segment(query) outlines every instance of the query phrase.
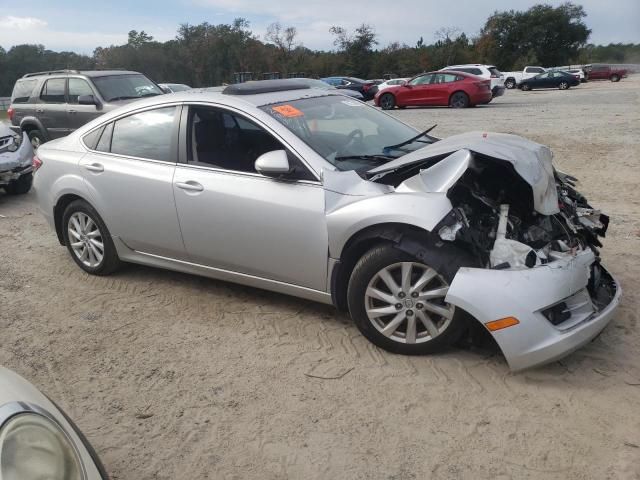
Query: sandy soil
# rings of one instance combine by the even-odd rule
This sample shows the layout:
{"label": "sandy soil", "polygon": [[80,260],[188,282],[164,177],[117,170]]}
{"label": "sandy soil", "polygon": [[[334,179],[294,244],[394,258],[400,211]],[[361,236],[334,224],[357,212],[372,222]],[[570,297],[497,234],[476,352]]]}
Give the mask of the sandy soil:
{"label": "sandy soil", "polygon": [[[640,196],[637,189],[640,178],[640,76],[617,83],[592,83],[567,91],[508,92],[489,106],[461,111],[442,109],[408,109],[394,114],[421,129],[437,123],[440,136],[476,129],[518,133],[553,147],[558,167],[581,178],[583,194],[613,217],[602,257],[625,289],[619,314],[596,341],[560,362],[519,374],[510,373],[502,356],[491,351],[455,350],[439,356],[408,358],[389,354],[370,345],[346,317],[329,307],[248,288],[134,265],[109,278],[90,277],[79,270],[37,213],[32,194],[20,198],[0,196],[0,363],[21,373],[58,401],[77,422],[97,449],[113,479],[438,479],[640,479]],[[342,378],[319,379],[308,375]]]}

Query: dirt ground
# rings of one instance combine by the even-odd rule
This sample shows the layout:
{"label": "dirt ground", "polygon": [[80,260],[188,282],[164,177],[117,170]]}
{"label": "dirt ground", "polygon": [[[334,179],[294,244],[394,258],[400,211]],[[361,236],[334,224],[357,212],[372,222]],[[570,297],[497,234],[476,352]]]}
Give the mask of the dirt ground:
{"label": "dirt ground", "polygon": [[410,358],[385,353],[364,340],[346,316],[329,307],[249,288],[135,265],[107,278],[86,276],[75,264],[36,211],[33,194],[17,197],[0,196],[0,363],[29,379],[64,407],[90,439],[114,479],[479,479],[640,479],[640,193],[640,75],[614,84],[608,82],[590,83],[568,91],[509,91],[489,106],[466,110],[408,109],[394,114],[421,129],[437,123],[436,134],[443,136],[470,130],[513,132],[552,146],[558,167],[579,177],[584,194],[612,217],[602,257],[625,291],[617,317],[593,343],[557,363],[518,374],[511,374],[502,356],[491,351],[455,350],[437,356]]}

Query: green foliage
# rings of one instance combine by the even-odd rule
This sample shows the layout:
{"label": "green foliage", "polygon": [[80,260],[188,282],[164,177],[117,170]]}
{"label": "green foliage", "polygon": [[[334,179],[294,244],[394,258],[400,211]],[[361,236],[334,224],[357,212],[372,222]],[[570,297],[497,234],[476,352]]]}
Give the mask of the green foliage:
{"label": "green foliage", "polygon": [[67,52],[53,52],[40,45],[17,45],[6,51],[0,47],[0,96],[10,95],[16,79],[28,72],[67,68],[76,69],[98,69],[121,68],[142,72],[158,82],[177,82],[197,86],[210,86],[233,82],[234,72],[253,72],[256,79],[262,72],[303,73],[308,76],[351,75],[364,78],[379,78],[386,74],[408,76],[454,64],[469,63],[491,63],[506,71],[530,64],[552,66],[581,63],[640,63],[640,44],[614,44],[598,46],[586,43],[590,33],[583,21],[586,13],[580,5],[565,3],[555,8],[548,5],[536,5],[525,11],[496,12],[488,18],[479,36],[472,39],[455,27],[444,27],[437,31],[433,43],[427,44],[422,35],[412,46],[395,42],[378,49],[378,37],[373,26],[363,24],[351,32],[340,26],[333,26],[327,33],[333,35],[336,51],[312,51],[297,42],[298,33],[296,28],[275,23],[269,26],[263,41],[254,35],[247,20],[239,18],[228,24],[213,25],[206,22],[196,25],[184,24],[179,26],[175,39],[160,43],[144,31],[129,31],[127,44],[96,48],[91,56]]}
{"label": "green foliage", "polygon": [[501,68],[521,68],[528,64],[537,64],[550,66],[567,64],[578,56],[580,48],[584,46],[591,32],[582,21],[587,16],[582,6],[567,2],[555,8],[545,4],[536,5],[523,12],[516,11],[496,12],[489,18],[481,32],[479,43],[483,46],[481,50],[485,59]]}

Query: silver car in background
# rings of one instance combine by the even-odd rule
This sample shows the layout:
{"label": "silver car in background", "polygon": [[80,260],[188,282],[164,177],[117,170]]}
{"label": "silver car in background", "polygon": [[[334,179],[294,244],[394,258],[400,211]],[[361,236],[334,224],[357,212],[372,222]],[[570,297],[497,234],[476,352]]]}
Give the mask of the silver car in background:
{"label": "silver car in background", "polygon": [[557,359],[592,340],[613,317],[621,294],[619,286],[600,263],[598,251],[609,217],[592,208],[574,188],[575,178],[554,170],[549,148],[513,135],[476,132],[440,139],[415,129],[372,107],[339,94],[288,81],[263,81],[231,86],[220,92],[194,90],[140,101],[104,115],[65,138],[45,144],[38,152],[35,186],[40,208],[75,262],[89,274],[106,275],[126,261],[176,270],[276,291],[334,305],[348,311],[362,333],[376,345],[393,352],[412,355],[435,352],[454,343],[473,322],[480,322],[494,338],[514,371]]}

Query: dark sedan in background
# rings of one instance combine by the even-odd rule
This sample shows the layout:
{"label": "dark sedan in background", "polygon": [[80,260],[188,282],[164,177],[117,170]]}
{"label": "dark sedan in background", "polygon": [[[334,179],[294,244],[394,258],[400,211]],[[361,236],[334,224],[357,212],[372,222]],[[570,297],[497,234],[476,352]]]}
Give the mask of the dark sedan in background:
{"label": "dark sedan in background", "polygon": [[550,88],[558,88],[562,90],[568,89],[571,87],[580,85],[580,80],[570,73],[562,71],[549,71],[531,78],[523,80],[519,83],[519,88],[524,91],[528,91],[533,89]]}
{"label": "dark sedan in background", "polygon": [[328,77],[320,79],[324,82],[335,87],[335,88],[356,91],[360,93],[366,101],[373,99],[377,90],[372,88],[383,81],[373,80],[365,80],[354,77]]}

